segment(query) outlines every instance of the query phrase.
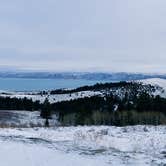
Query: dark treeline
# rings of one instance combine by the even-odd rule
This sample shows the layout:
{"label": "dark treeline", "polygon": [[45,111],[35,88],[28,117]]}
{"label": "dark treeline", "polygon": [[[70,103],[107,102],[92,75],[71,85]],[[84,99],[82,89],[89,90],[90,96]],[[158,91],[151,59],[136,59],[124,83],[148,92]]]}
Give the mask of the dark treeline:
{"label": "dark treeline", "polygon": [[162,98],[159,96],[154,97],[146,93],[142,93],[142,94],[133,98],[133,100],[130,99],[127,93],[123,99],[115,95],[108,95],[104,97],[98,96],[88,97],[80,99],[77,99],[69,101],[64,101],[52,104],[50,104],[47,99],[42,105],[38,101],[34,102],[31,100],[25,98],[21,99],[5,97],[5,98],[0,97],[0,110],[27,110],[31,111],[36,110],[40,110],[43,118],[47,119],[51,118],[52,112],[58,115],[60,123],[63,125],[111,125],[122,126],[126,125],[149,124],[157,125],[162,124],[166,124],[166,99]]}
{"label": "dark treeline", "polygon": [[65,94],[78,92],[83,91],[96,91],[109,89],[114,88],[118,88],[125,87],[123,88],[134,86],[138,85],[136,86],[142,85],[137,83],[131,82],[127,82],[123,81],[125,82],[108,83],[98,83],[94,85],[90,86],[85,86],[74,89],[69,90],[61,89],[53,90],[49,93],[52,94]]}
{"label": "dark treeline", "polygon": [[29,110],[27,111],[40,110],[42,108],[42,104],[39,103],[41,102],[37,101],[34,102],[30,99],[25,98],[21,99],[16,98],[4,97],[0,97],[0,110]]}
{"label": "dark treeline", "polygon": [[[61,89],[51,90],[50,93],[51,95],[58,94],[67,94],[79,92],[88,91],[97,91],[109,89],[114,88],[118,88],[125,87],[123,88],[134,86],[142,86],[142,85],[138,83],[130,82],[120,81],[122,82],[108,83],[98,83],[94,85],[88,86],[83,86],[78,88],[72,89]],[[48,91],[42,91],[37,94],[43,95],[47,95],[49,94]]]}
{"label": "dark treeline", "polygon": [[155,97],[143,92],[140,96],[135,96],[132,101],[128,100],[128,96],[122,99],[117,96],[113,95],[102,97],[96,96],[88,98],[78,99],[70,101],[66,101],[54,104],[53,106],[55,110],[59,113],[59,118],[60,122],[64,125],[113,125],[120,126],[129,125],[148,124],[157,125],[162,124],[166,124],[166,99],[162,98],[159,96]]}

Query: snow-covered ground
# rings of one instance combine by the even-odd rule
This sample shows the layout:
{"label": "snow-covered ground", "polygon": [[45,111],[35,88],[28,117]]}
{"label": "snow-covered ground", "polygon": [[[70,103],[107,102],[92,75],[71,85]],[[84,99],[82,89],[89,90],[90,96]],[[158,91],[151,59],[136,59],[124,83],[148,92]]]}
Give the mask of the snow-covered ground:
{"label": "snow-covered ground", "polygon": [[146,84],[150,84],[155,86],[159,86],[165,88],[166,90],[166,79],[154,78],[150,78],[152,79],[145,79],[140,81]]}
{"label": "snow-covered ground", "polygon": [[152,79],[146,79],[138,81],[144,84],[148,84],[152,85],[156,87],[156,91],[155,91],[154,95],[160,95],[162,97],[166,98],[166,79],[154,78],[150,78]]}
{"label": "snow-covered ground", "polygon": [[71,166],[75,165],[84,166],[129,166],[127,165],[136,166],[140,166],[159,165],[164,166],[166,163],[166,126],[160,126],[156,127],[152,126],[143,126],[125,127],[119,128],[119,127],[97,126],[90,127],[73,127],[44,128],[0,129],[0,154],[1,158],[0,165],[5,166],[52,166],[56,165],[61,166]]}
{"label": "snow-covered ground", "polygon": [[[34,112],[28,111],[23,111],[5,110],[1,110],[0,113],[0,127],[44,127],[45,125],[45,119],[42,119],[40,115],[40,111],[32,111]],[[52,126],[56,126],[58,123],[55,114],[51,120],[49,120],[49,125]]]}
{"label": "snow-covered ground", "polygon": [[69,94],[63,94],[49,95],[45,95],[31,94],[28,92],[29,93],[23,92],[16,92],[0,93],[1,98],[2,97],[19,98],[23,98],[25,97],[29,99],[32,99],[33,101],[37,101],[37,100],[41,102],[42,103],[44,102],[46,98],[48,98],[51,104],[52,103],[63,101],[68,101],[74,99],[80,98],[89,97],[97,95],[101,95],[102,94],[101,92],[87,91],[80,91],[82,92],[78,92]]}

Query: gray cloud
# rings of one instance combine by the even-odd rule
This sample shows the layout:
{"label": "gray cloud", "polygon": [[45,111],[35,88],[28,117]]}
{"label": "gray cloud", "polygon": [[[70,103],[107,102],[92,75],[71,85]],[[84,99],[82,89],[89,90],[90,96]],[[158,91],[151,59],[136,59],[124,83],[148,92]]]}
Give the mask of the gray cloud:
{"label": "gray cloud", "polygon": [[0,66],[13,67],[21,69],[43,70],[66,71],[117,71],[140,72],[166,72],[165,62],[166,58],[165,54],[166,52],[166,25],[165,21],[166,15],[166,1],[164,0],[116,0],[72,0],[68,1],[64,0],[37,0],[33,1],[17,0],[7,0],[0,3]]}

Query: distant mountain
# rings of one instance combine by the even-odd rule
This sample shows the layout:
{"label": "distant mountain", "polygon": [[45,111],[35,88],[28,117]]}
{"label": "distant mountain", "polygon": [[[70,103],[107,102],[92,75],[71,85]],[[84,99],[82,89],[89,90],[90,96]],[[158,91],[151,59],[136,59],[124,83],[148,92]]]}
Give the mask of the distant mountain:
{"label": "distant mountain", "polygon": [[22,78],[43,79],[77,79],[92,80],[101,81],[99,80],[108,81],[120,81],[137,80],[153,78],[157,78],[166,79],[166,74],[152,74],[134,73],[127,73],[123,72],[119,73],[78,73],[62,73],[44,72],[6,72],[2,71],[1,73],[0,71],[0,77],[3,78]]}

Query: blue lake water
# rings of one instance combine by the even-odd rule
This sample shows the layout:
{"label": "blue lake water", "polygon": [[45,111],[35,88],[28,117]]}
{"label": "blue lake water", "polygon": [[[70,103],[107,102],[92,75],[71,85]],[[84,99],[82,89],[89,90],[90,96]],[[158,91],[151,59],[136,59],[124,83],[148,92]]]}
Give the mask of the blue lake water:
{"label": "blue lake water", "polygon": [[103,81],[97,81],[73,79],[33,79],[15,78],[0,78],[0,90],[17,91],[29,91],[48,90],[64,88],[74,88],[86,85],[92,85],[98,82],[105,82]]}

